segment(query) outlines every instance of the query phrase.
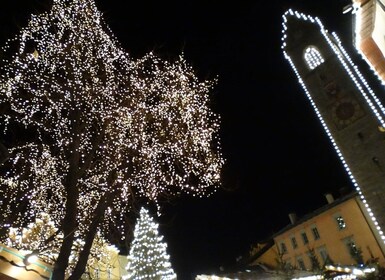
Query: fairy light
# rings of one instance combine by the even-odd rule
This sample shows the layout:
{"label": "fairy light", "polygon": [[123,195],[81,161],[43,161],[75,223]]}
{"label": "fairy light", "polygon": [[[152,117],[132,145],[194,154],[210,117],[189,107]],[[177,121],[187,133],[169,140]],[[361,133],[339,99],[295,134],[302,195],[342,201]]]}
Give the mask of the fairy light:
{"label": "fairy light", "polygon": [[304,57],[307,62],[310,69],[311,70],[315,69],[317,66],[321,65],[324,61],[323,57],[321,55],[318,50],[314,47],[309,47],[305,50]]}
{"label": "fairy light", "polygon": [[[16,228],[10,227],[8,231],[8,235],[4,242],[7,246],[18,250],[26,255],[32,252],[36,252],[35,258],[36,257],[47,264],[54,265],[58,255],[61,243],[63,239],[63,235],[57,234],[58,228],[47,213],[40,213],[34,222],[23,228]],[[87,270],[94,269],[101,266],[106,267],[110,266],[115,258],[119,254],[119,250],[114,246],[110,244],[102,237],[100,233],[97,234],[92,245],[90,255],[86,266]],[[72,248],[72,252],[70,258],[70,263],[65,274],[70,275],[77,261],[78,256],[84,245],[84,241],[78,238],[75,242]],[[51,236],[55,236],[50,242],[46,243],[46,242]]]}
{"label": "fairy light", "polygon": [[158,233],[158,225],[150,215],[148,210],[142,207],[140,211],[140,216],[135,226],[134,234],[134,238],[131,244],[127,267],[126,267],[128,274],[123,276],[123,280],[161,279],[168,280],[177,279],[173,269],[172,269],[167,252],[167,244],[163,240],[163,236]]}
{"label": "fairy light", "polygon": [[[54,0],[50,11],[32,16],[27,26],[13,39],[7,41],[3,49],[4,57],[0,71],[0,106],[11,109],[0,115],[1,121],[5,126],[3,134],[5,139],[16,123],[35,133],[25,144],[11,143],[9,160],[5,164],[6,172],[0,176],[0,195],[3,199],[2,219],[12,225],[19,226],[31,221],[44,210],[59,225],[66,212],[65,206],[68,195],[75,195],[66,191],[66,180],[75,174],[78,194],[77,228],[75,236],[82,236],[87,232],[92,214],[101,198],[108,192],[114,194],[114,199],[107,209],[101,232],[105,235],[111,227],[119,229],[124,240],[126,224],[124,216],[130,209],[134,195],[143,196],[158,204],[159,197],[184,193],[201,197],[212,195],[220,184],[220,172],[224,163],[220,149],[219,128],[220,117],[210,110],[210,92],[218,80],[200,81],[182,55],[174,61],[165,61],[151,52],[140,59],[132,59],[121,47],[104,22],[93,0]],[[27,209],[20,211],[27,204]]]}
{"label": "fairy light", "polygon": [[360,187],[357,182],[343,156],[319,110],[309,92],[305,84],[289,54],[285,51],[287,34],[285,32],[288,30],[287,23],[289,17],[294,16],[300,20],[309,21],[318,24],[320,31],[346,71],[355,85],[357,89],[365,99],[371,110],[383,128],[385,123],[384,121],[385,109],[362,75],[352,61],[347,53],[344,49],[337,35],[334,32],[331,36],[318,18],[314,18],[289,9],[289,10],[284,13],[282,23],[283,27],[282,48],[284,56],[288,61],[296,75],[298,80],[304,91],[332,144],[346,171],[350,179],[358,193],[370,216],[382,240],[385,244],[385,236],[379,225],[375,216],[365,198]]}
{"label": "fairy light", "polygon": [[38,252],[38,255],[41,260],[49,264],[52,264],[54,259],[57,257],[59,245],[63,235],[57,235],[49,244],[45,244],[45,240],[51,236],[56,234],[57,228],[53,222],[46,213],[40,213],[33,223],[30,223],[27,227],[19,228],[10,227],[8,230],[8,235],[4,243],[9,247],[14,248],[21,251],[30,252],[34,251]]}
{"label": "fairy light", "polygon": [[[354,2],[353,5],[354,5],[356,10],[355,15],[355,27],[354,31],[355,35],[355,46],[356,50],[360,52],[360,46],[362,42],[361,31],[362,27],[362,23],[363,11],[359,4],[356,2]],[[362,56],[365,57],[367,56]]]}

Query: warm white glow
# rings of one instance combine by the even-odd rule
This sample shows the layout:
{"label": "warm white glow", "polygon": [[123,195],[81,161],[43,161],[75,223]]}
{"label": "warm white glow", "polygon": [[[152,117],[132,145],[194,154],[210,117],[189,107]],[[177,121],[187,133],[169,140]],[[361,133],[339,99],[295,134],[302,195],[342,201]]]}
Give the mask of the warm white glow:
{"label": "warm white glow", "polygon": [[[4,208],[0,213],[3,222],[18,227],[34,220],[41,212],[46,212],[58,226],[66,213],[66,200],[71,195],[76,196],[77,200],[75,237],[83,236],[88,229],[93,213],[101,198],[108,195],[114,198],[107,208],[101,231],[104,235],[111,227],[125,236],[126,220],[123,216],[131,210],[133,196],[141,195],[157,203],[160,197],[173,196],[185,193],[201,197],[212,194],[220,184],[220,172],[224,162],[219,145],[219,116],[209,109],[210,92],[217,81],[200,81],[182,55],[174,61],[166,61],[151,53],[138,60],[133,59],[122,49],[104,22],[93,0],[54,0],[51,11],[38,15],[33,15],[27,26],[13,39],[6,43],[0,70],[0,106],[5,109],[0,116],[1,122],[4,126],[2,140],[11,137],[13,132],[23,136],[9,143],[10,158],[3,167],[6,171],[0,175],[0,204]],[[73,180],[75,187],[67,188]]]}
{"label": "warm white glow", "polygon": [[141,208],[140,212],[140,216],[135,227],[134,236],[130,249],[127,267],[126,267],[128,274],[122,277],[125,280],[144,280],[151,279],[174,280],[177,278],[171,266],[167,252],[167,244],[163,240],[163,236],[158,233],[158,224],[154,222],[154,220],[149,214],[148,210]]}
{"label": "warm white glow", "polygon": [[238,278],[218,277],[220,276],[210,275],[197,275],[195,279],[196,280],[238,280]]}
{"label": "warm white glow", "polygon": [[325,278],[321,275],[311,275],[313,276],[308,276],[296,278],[292,278],[292,280],[314,280],[323,279]]}
{"label": "warm white glow", "polygon": [[313,70],[324,62],[324,60],[322,56],[318,50],[314,47],[309,47],[305,50],[304,54],[304,58],[310,70]]}
{"label": "warm white glow", "polygon": [[[15,228],[9,228],[8,237],[5,241],[5,244],[9,247],[19,250],[29,257],[27,260],[28,263],[34,263],[38,258],[47,264],[54,265],[56,259],[58,255],[59,250],[63,237],[61,234],[55,235],[58,230],[54,223],[47,214],[41,213],[35,221],[34,223],[30,223],[27,227],[19,229]],[[107,266],[112,263],[112,259],[118,255],[118,249],[110,244],[102,238],[100,234],[97,234],[92,246],[87,265],[87,270],[97,267],[101,265]],[[85,242],[79,238],[76,241],[73,246],[69,266],[67,270],[67,275],[69,275],[77,262],[78,256]],[[46,240],[53,235],[55,236],[52,241],[46,244]],[[37,253],[30,254],[35,251]]]}
{"label": "warm white glow", "polygon": [[33,264],[34,263],[38,260],[38,256],[34,254],[31,255],[30,255],[26,258],[26,262],[29,264]]}

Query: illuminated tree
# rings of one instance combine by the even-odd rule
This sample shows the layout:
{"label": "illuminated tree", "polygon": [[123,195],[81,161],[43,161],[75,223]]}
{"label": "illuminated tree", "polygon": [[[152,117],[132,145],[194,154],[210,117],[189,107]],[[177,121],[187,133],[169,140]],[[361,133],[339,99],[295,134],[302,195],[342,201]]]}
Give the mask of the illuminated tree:
{"label": "illuminated tree", "polygon": [[103,21],[100,13],[92,0],[54,0],[50,11],[33,17],[14,39],[8,41],[3,49],[0,79],[1,138],[8,150],[7,159],[1,167],[0,188],[2,224],[20,228],[33,221],[38,213],[46,212],[58,226],[58,231],[64,236],[54,268],[53,279],[60,280],[64,278],[74,242],[78,239],[85,240],[77,263],[69,279],[79,279],[83,273],[96,234],[99,230],[104,238],[112,229],[122,234],[122,240],[130,222],[124,217],[131,211],[135,196],[142,196],[159,205],[160,199],[169,198],[184,193],[203,197],[212,193],[220,184],[220,171],[223,165],[218,139],[219,117],[209,109],[209,94],[216,81],[200,81],[182,56],[174,61],[165,61],[151,53],[138,60],[131,59],[122,49]]}
{"label": "illuminated tree", "polygon": [[172,268],[169,260],[169,256],[166,251],[167,247],[167,244],[163,242],[163,236],[158,233],[158,224],[154,222],[154,220],[149,214],[148,210],[141,208],[140,212],[140,216],[135,227],[134,234],[134,238],[131,245],[128,260],[128,264],[126,268],[129,273],[122,279],[127,280],[138,280],[142,279],[153,280],[169,280],[176,279],[176,275]]}

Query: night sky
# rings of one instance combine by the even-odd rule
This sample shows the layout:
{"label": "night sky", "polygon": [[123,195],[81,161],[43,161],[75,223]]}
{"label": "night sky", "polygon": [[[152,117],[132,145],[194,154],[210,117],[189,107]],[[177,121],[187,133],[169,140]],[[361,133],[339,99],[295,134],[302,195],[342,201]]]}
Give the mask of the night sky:
{"label": "night sky", "polygon": [[[300,216],[325,204],[324,193],[331,192],[337,197],[341,187],[353,189],[341,164],[287,61],[283,57],[280,42],[281,38],[282,14],[290,8],[319,17],[329,31],[336,31],[348,51],[352,51],[352,15],[342,13],[343,7],[351,2],[347,0],[245,1],[148,1],[96,0],[97,6],[104,14],[104,19],[123,46],[132,57],[139,58],[150,50],[170,60],[182,53],[201,79],[218,78],[218,83],[213,92],[212,107],[221,117],[222,148],[226,163],[223,173],[223,188],[208,198],[198,199],[190,197],[182,197],[163,206],[163,216],[159,218],[161,232],[164,236],[174,269],[181,280],[193,279],[196,274],[218,271],[219,267],[232,265],[237,257],[246,253],[252,244],[268,237],[289,223],[288,213],[295,212]],[[3,0],[0,15],[0,38],[2,42],[25,24],[31,12],[42,11],[50,7],[50,0]],[[363,73],[371,73],[358,55],[351,54],[352,59],[364,67]]]}

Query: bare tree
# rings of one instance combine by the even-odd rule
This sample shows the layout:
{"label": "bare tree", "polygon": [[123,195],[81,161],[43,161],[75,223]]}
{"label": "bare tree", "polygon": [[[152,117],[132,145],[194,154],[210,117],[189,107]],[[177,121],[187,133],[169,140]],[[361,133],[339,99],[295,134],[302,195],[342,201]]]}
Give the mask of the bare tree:
{"label": "bare tree", "polygon": [[200,81],[182,56],[171,62],[163,60],[151,53],[140,59],[132,59],[122,49],[105,24],[93,0],[54,0],[50,11],[33,17],[14,39],[8,41],[3,49],[5,59],[1,68],[0,94],[1,122],[4,127],[3,138],[10,157],[1,165],[0,189],[3,224],[17,226],[30,222],[41,212],[49,214],[64,237],[54,269],[53,280],[64,279],[73,242],[80,236],[85,242],[76,267],[70,273],[69,279],[79,279],[83,273],[93,240],[97,232],[107,235],[111,229],[120,231],[123,239],[125,230],[129,225],[124,216],[131,211],[135,197],[144,197],[155,202],[184,193],[202,196],[212,193],[220,184],[220,173],[223,163],[218,137],[219,117],[209,109],[209,94],[216,81]]}

